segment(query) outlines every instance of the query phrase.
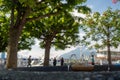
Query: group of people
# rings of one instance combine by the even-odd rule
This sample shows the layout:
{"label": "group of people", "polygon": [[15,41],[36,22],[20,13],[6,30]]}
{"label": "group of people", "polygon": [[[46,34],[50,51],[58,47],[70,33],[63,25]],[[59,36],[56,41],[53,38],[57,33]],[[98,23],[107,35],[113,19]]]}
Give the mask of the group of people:
{"label": "group of people", "polygon": [[[64,64],[64,58],[62,57],[60,61],[60,65],[63,66]],[[56,58],[54,58],[53,61],[53,66],[56,66],[57,62]]]}
{"label": "group of people", "polygon": [[[28,62],[27,67],[31,67],[31,64],[32,60],[30,55],[28,58]],[[54,58],[53,61],[53,66],[56,66],[57,62],[56,58]],[[64,64],[64,58],[62,57],[60,61],[61,62],[61,66],[65,65]]]}
{"label": "group of people", "polygon": [[[27,67],[31,67],[31,63],[32,61],[31,56],[29,56],[28,61]],[[64,60],[63,56],[60,60],[60,65],[63,66],[64,64]],[[53,61],[53,66],[56,66],[57,62],[56,58],[54,58]],[[92,55],[92,65],[94,65],[94,55]]]}

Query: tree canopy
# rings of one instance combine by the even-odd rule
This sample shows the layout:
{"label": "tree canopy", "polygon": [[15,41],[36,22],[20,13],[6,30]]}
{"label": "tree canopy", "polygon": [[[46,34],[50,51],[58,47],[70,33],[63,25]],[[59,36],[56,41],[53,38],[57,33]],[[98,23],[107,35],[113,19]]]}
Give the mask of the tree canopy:
{"label": "tree canopy", "polygon": [[[65,1],[61,0],[28,0],[30,1],[26,0],[0,0],[0,10],[4,12],[6,16],[7,15],[8,15],[10,27],[8,32],[9,32],[8,38],[7,55],[7,68],[15,68],[17,65],[17,55],[18,47],[19,43],[18,45],[20,39],[22,38],[20,37],[25,26],[27,22],[29,22],[35,20],[39,20],[44,18],[48,18],[52,15],[56,16],[57,15],[61,13],[62,12],[66,11],[70,11],[74,10],[76,6],[79,11],[83,10],[81,9],[85,10],[84,5],[81,4],[87,1],[85,0],[63,0]],[[82,8],[80,7],[83,6]]]}
{"label": "tree canopy", "polygon": [[45,64],[47,61],[47,66],[49,63],[49,55],[46,54],[50,54],[50,49],[53,45],[56,49],[64,49],[71,46],[71,45],[75,45],[75,43],[79,42],[79,35],[78,37],[79,32],[79,28],[80,24],[77,22],[75,20],[72,15],[68,12],[61,12],[63,13],[55,16],[50,16],[49,18],[45,18],[38,21],[34,21],[31,23],[27,23],[29,24],[25,26],[32,26],[28,28],[30,29],[26,28],[28,29],[25,29],[29,31],[33,33],[31,35],[36,38],[40,40],[41,41],[40,44],[41,48],[44,48],[45,50],[45,58],[47,57],[48,57],[47,60],[45,59]]}
{"label": "tree canopy", "polygon": [[98,49],[107,47],[108,51],[108,58],[109,64],[111,64],[111,60],[110,47],[112,47],[112,46],[116,48],[117,48],[120,42],[119,36],[120,34],[120,27],[119,29],[120,23],[120,17],[119,10],[112,11],[112,10],[113,9],[109,8],[102,14],[101,14],[97,12],[96,12],[92,15],[87,16],[84,23],[86,25],[85,28],[86,26],[85,33],[86,31],[86,36],[84,36],[84,39],[87,39],[88,38],[96,42],[97,43],[93,45],[97,48],[98,48]]}

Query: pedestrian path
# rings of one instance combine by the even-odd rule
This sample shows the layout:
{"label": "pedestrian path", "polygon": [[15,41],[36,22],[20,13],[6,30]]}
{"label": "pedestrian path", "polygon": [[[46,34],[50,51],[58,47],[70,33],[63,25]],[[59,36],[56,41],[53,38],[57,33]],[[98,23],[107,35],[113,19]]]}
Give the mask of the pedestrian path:
{"label": "pedestrian path", "polygon": [[0,70],[1,70],[5,69],[5,65],[1,64],[0,65]]}

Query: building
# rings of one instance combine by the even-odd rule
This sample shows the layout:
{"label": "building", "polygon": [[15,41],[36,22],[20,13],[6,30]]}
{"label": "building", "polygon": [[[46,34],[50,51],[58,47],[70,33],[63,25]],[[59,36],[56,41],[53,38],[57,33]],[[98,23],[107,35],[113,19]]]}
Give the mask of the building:
{"label": "building", "polygon": [[[106,50],[99,50],[97,53],[96,59],[98,63],[99,61],[100,63],[101,64],[107,64],[108,62],[108,51]],[[111,53],[111,58],[113,64],[114,62],[120,60],[120,51],[112,51],[114,50],[110,51]]]}

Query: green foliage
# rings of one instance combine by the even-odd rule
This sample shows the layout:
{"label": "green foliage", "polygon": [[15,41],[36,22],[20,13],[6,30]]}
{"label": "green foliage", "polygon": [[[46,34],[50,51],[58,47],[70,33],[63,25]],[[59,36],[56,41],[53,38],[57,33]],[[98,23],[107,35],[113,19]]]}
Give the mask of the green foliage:
{"label": "green foliage", "polygon": [[60,14],[56,16],[52,16],[48,18],[41,19],[40,21],[33,21],[32,24],[31,23],[27,23],[29,24],[25,26],[29,26],[31,25],[30,29],[31,28],[30,30],[29,28],[29,31],[34,33],[33,36],[41,40],[41,44],[40,42],[41,47],[43,47],[44,49],[46,42],[44,41],[48,40],[47,41],[51,40],[52,46],[54,45],[56,48],[56,49],[60,48],[58,49],[65,49],[67,47],[76,43],[76,41],[78,41],[79,25],[79,24],[75,22],[76,21],[72,18],[71,14],[67,13],[64,13]]}
{"label": "green foliage", "polygon": [[[67,2],[68,3],[64,4],[59,0],[51,0],[53,1],[49,0],[42,1],[34,0],[19,0],[15,1],[7,0],[1,0],[0,7],[1,5],[0,10],[2,11],[1,15],[3,15],[1,19],[0,18],[0,22],[3,22],[2,18],[3,20],[4,18],[4,22],[9,22],[5,24],[7,25],[5,26],[9,26],[10,22],[9,24],[10,21],[5,21],[4,17],[5,18],[10,18],[10,12],[13,7],[14,9],[14,24],[16,25],[20,25],[16,23],[18,23],[18,20],[21,20],[23,15],[24,15],[25,11],[29,8],[31,9],[28,17],[26,18],[32,18],[42,16],[46,14],[49,14],[57,12],[61,12],[70,11],[68,10],[72,11],[72,9],[74,9],[77,4],[80,4],[86,1],[87,0],[67,0]],[[40,21],[32,21],[31,23],[27,24],[25,25],[27,25],[24,31],[23,32],[22,36],[20,38],[21,40],[19,42],[19,47],[17,48],[22,49],[26,49],[26,48],[30,49],[30,47],[26,47],[32,45],[33,44],[34,44],[33,40],[30,36],[38,37],[38,38],[43,34],[44,34],[48,35],[50,31],[52,34],[51,30],[56,30],[52,25],[57,26],[57,29],[59,30],[59,28],[58,23],[63,26],[67,25],[66,29],[70,28],[69,27],[69,25],[75,26],[78,24],[74,23],[74,24],[70,22],[72,22],[75,20],[68,20],[70,21],[65,23],[67,24],[63,25],[61,24],[66,21],[65,20],[62,16],[57,17],[51,16],[51,17],[43,19]],[[73,29],[74,30],[69,30],[69,33],[77,31]],[[35,31],[27,32],[25,31],[30,30],[31,30],[31,29]],[[5,34],[8,34],[8,28],[7,28],[5,32],[7,33]],[[5,35],[7,36],[6,41],[8,41],[8,35]],[[35,25],[33,27],[29,26],[31,25]],[[69,15],[65,15],[68,17],[69,17]],[[30,42],[30,43],[28,46],[28,42]],[[3,26],[4,25],[0,26],[3,27]],[[43,23],[44,20],[44,25]],[[68,35],[70,34],[65,34]],[[57,23],[56,21],[57,19]],[[37,29],[36,27],[37,25]],[[47,20],[48,19],[50,20]],[[71,24],[68,24],[69,23]],[[42,30],[43,29],[45,30]],[[3,33],[2,34],[3,36]]]}
{"label": "green foliage", "polygon": [[[8,43],[9,35],[8,37],[9,31],[9,26],[10,28],[9,23],[10,25],[9,20],[10,22],[8,15],[5,14],[1,12],[0,15],[0,44],[1,42],[0,48],[0,52],[5,51],[6,51],[6,46],[7,48]],[[31,49],[31,45],[35,44],[34,43],[33,38],[30,37],[30,33],[29,33],[25,31],[24,30],[21,38],[22,39],[20,39],[18,48],[19,50],[24,49]]]}
{"label": "green foliage", "polygon": [[[72,19],[70,14],[66,14],[64,13],[68,13],[68,12],[73,10],[77,4],[78,5],[80,6],[77,6],[77,9],[81,11],[78,12],[83,13],[87,13],[91,10],[85,6],[81,6],[79,5],[83,3],[87,0],[66,0],[67,2],[68,3],[64,4],[59,0],[47,0],[38,2],[33,0],[27,1],[29,0],[19,0],[19,5],[24,9],[22,10],[26,10],[28,6],[32,9],[31,10],[29,16],[27,18],[28,21],[30,20],[28,19],[35,18],[31,21],[33,22],[28,22],[26,25],[24,29],[26,30],[24,31],[29,31],[30,35],[35,38],[39,38],[38,39],[48,37],[48,39],[51,39],[47,36],[50,36],[54,34],[58,33],[60,34],[61,33],[62,35],[59,35],[57,34],[56,39],[56,41],[54,38],[52,43],[55,43],[53,44],[58,45],[58,48],[62,48],[63,49],[67,47],[67,46],[64,45],[69,44],[69,46],[75,44],[76,41],[80,41],[76,38],[78,38],[78,26],[77,28],[78,24],[79,23],[75,23],[74,20],[75,19]],[[48,16],[53,13],[57,13],[57,15],[55,15],[48,17],[43,18],[45,19],[40,19],[40,21],[37,19],[37,21],[34,20],[39,17],[40,16],[44,16],[45,14],[49,14]],[[45,42],[43,42],[47,39],[45,39],[41,42],[41,46],[44,47]],[[75,35],[70,35],[70,34],[74,33],[73,34],[75,33]],[[64,41],[63,47],[61,47],[61,46]],[[63,35],[64,33],[64,36],[68,36],[67,37],[63,37]],[[62,17],[64,16],[68,17],[66,18]],[[18,6],[17,6],[18,8],[20,7]],[[77,27],[75,28],[72,27]],[[58,37],[58,41],[57,39]]]}
{"label": "green foliage", "polygon": [[[108,43],[107,41],[109,38],[110,42],[110,46],[113,46],[117,48],[117,47],[119,44],[120,40],[118,39],[120,34],[120,30],[119,25],[120,27],[120,21],[119,23],[120,19],[119,11],[118,10],[112,11],[111,7],[110,9],[109,7],[101,16],[100,13],[96,12],[92,15],[88,15],[86,19],[83,23],[83,24],[87,25],[84,27],[87,27],[85,33],[86,31],[86,39],[88,38],[96,42],[101,42],[99,45],[99,46],[103,47],[103,46],[106,47]],[[99,48],[101,47],[98,47],[98,43],[97,45],[94,45],[98,48]]]}
{"label": "green foliage", "polygon": [[35,43],[34,39],[35,38],[31,37],[30,32],[28,32],[24,30],[23,29],[23,34],[21,35],[20,40],[18,43],[19,43],[18,46],[18,50],[23,50],[27,49],[30,50],[32,45],[36,44]]}
{"label": "green foliage", "polygon": [[6,47],[8,43],[8,32],[9,26],[8,28],[9,24],[9,19],[5,17],[5,16],[1,11],[0,18],[0,44],[1,42],[0,48],[0,52],[7,50],[6,49]]}
{"label": "green foliage", "polygon": [[[73,21],[75,20],[71,18],[68,14],[66,15],[64,14],[64,16],[69,16],[67,18],[63,18],[63,13],[70,13],[68,12],[73,11],[76,6],[81,4],[85,2],[87,0],[66,0],[66,3],[62,3],[62,0],[28,0],[0,0],[0,9],[5,15],[5,17],[9,18],[8,24],[10,25],[10,29],[8,32],[10,33],[7,40],[8,40],[10,44],[8,44],[8,55],[7,68],[15,68],[17,65],[17,49],[16,47],[19,42],[19,49],[26,49],[26,48],[30,49],[29,46],[30,45],[34,44],[33,38],[35,37],[44,39],[43,43],[47,42],[48,39],[48,42],[53,41],[65,43],[64,45],[69,44],[71,45],[72,44],[76,41],[77,35],[69,35],[72,34],[77,33],[77,29],[78,24]],[[61,47],[61,44],[57,44],[60,48],[66,48],[63,46]],[[48,57],[50,55],[46,56],[45,57],[47,62],[49,60]],[[15,39],[15,41],[14,45],[10,45],[14,42]],[[55,41],[55,39],[54,37],[57,37]],[[45,54],[49,54],[49,52],[47,51],[48,53]],[[59,39],[58,39],[57,38],[60,38],[60,41]],[[85,9],[86,8],[82,9],[85,10]],[[61,40],[61,37],[62,39],[64,40]],[[65,33],[64,35],[62,34]],[[74,28],[72,28],[73,26]],[[74,29],[75,27],[76,29]],[[13,33],[12,31],[13,29]],[[12,32],[9,32],[10,31]],[[57,33],[57,36],[56,35]],[[44,47],[44,44],[43,45]],[[12,60],[13,59],[15,60]]]}
{"label": "green foliage", "polygon": [[91,11],[91,9],[85,6],[77,6],[78,12],[86,14],[86,13],[90,13]]}
{"label": "green foliage", "polygon": [[37,5],[35,4],[36,2],[36,0],[19,0],[20,3],[24,5],[24,7],[30,6],[32,8]]}

